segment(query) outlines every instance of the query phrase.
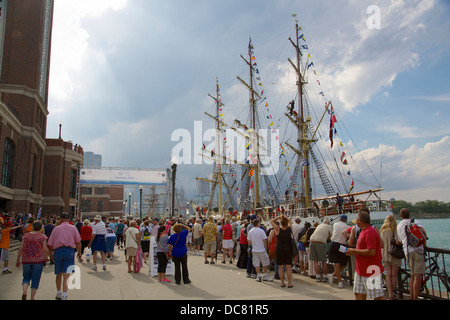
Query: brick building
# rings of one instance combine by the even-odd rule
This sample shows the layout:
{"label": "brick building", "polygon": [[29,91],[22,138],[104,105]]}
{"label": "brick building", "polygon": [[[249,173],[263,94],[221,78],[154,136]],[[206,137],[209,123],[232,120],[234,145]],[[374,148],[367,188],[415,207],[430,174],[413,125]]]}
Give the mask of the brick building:
{"label": "brick building", "polygon": [[50,50],[53,12],[53,0],[0,0],[0,160],[2,164],[0,168],[0,210],[30,213],[36,213],[42,205],[43,199],[42,193],[43,184],[44,157],[46,146],[46,127],[48,112],[47,104]]}
{"label": "brick building", "polygon": [[81,199],[80,208],[81,217],[83,218],[89,217],[93,218],[97,215],[105,216],[122,217],[123,215],[124,189],[124,185],[82,185],[80,195]]}
{"label": "brick building", "polygon": [[46,146],[44,162],[43,180],[44,182],[42,190],[43,202],[43,214],[59,214],[63,212],[67,212],[74,216],[78,216],[76,210],[79,206],[79,197],[77,197],[77,178],[79,174],[79,170],[83,165],[83,147],[76,145],[74,146],[72,142],[67,142],[61,139],[46,139]]}

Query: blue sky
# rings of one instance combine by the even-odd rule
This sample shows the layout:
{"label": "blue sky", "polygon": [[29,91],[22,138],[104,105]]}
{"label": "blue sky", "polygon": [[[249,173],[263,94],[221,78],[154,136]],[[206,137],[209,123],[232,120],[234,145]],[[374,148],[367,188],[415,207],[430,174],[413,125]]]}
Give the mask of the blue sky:
{"label": "blue sky", "polygon": [[[450,3],[441,0],[381,1],[304,1],[292,0],[270,1],[239,1],[181,0],[159,1],[135,0],[55,1],[49,98],[48,137],[57,137],[60,120],[63,125],[63,138],[79,144],[87,151],[103,154],[103,166],[120,167],[168,168],[172,148],[171,133],[181,127],[193,131],[194,120],[207,122],[204,112],[214,110],[208,94],[214,94],[216,77],[220,80],[223,99],[230,113],[236,116],[248,101],[248,95],[235,77],[246,77],[247,69],[239,55],[247,53],[248,40],[251,36],[273,114],[284,112],[285,102],[293,98],[295,79],[286,60],[295,56],[287,37],[294,35],[294,12],[302,27],[320,83],[320,87],[332,101],[339,122],[349,131],[367,162],[373,165],[385,190],[383,198],[395,198],[414,202],[430,199],[450,202],[450,89],[448,77],[450,70]],[[198,191],[193,177],[204,172],[203,166],[180,165],[178,176],[188,195],[193,196]],[[381,21],[380,30],[367,28],[367,8],[372,5],[379,5]],[[311,95],[317,94],[318,87],[313,87]],[[308,79],[315,84],[316,79],[312,76]]]}

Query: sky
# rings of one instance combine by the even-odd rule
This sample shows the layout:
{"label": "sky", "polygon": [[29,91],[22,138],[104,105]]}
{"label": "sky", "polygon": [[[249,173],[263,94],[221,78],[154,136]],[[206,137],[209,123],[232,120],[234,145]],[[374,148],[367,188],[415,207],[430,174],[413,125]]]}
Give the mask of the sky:
{"label": "sky", "polygon": [[[448,77],[450,70],[450,3],[445,0],[371,1],[359,0],[317,1],[277,0],[218,1],[214,0],[55,0],[54,10],[48,109],[47,138],[57,138],[62,123],[62,138],[102,156],[105,167],[152,168],[169,168],[172,151],[177,142],[172,140],[172,133],[178,129],[187,129],[194,137],[194,123],[201,120],[204,130],[212,126],[204,112],[214,113],[214,102],[207,94],[215,95],[216,78],[220,83],[222,99],[230,116],[240,116],[248,102],[248,94],[235,76],[248,77],[248,68],[240,55],[247,56],[250,37],[264,82],[265,94],[274,106],[271,112],[275,115],[283,112],[287,102],[295,97],[295,79],[287,58],[295,59],[295,53],[288,39],[295,36],[295,18],[302,29],[305,39],[301,44],[306,44],[318,76],[307,79],[314,88],[309,94],[315,102],[320,89],[332,103],[339,123],[343,125],[358,146],[356,150],[373,169],[384,189],[383,199],[405,200],[413,203],[429,199],[450,202],[450,89]],[[198,193],[195,177],[203,172],[205,165],[179,164],[176,185],[182,185],[189,198]]]}

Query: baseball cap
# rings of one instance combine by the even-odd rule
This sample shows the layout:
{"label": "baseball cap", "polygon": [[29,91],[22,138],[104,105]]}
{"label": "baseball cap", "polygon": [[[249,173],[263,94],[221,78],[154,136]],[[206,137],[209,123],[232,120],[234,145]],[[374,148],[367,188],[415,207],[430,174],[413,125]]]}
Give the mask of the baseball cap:
{"label": "baseball cap", "polygon": [[347,215],[344,214],[340,216],[340,220],[345,221],[347,221]]}

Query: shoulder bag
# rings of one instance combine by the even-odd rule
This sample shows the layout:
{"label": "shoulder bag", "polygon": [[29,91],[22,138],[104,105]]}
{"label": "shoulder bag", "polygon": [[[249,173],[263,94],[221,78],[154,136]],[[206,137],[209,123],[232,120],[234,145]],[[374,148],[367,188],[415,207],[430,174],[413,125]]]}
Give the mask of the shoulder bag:
{"label": "shoulder bag", "polygon": [[394,257],[400,259],[404,259],[405,257],[405,255],[403,249],[403,245],[399,245],[396,243],[395,236],[395,232],[393,232],[393,237],[390,242],[390,248],[388,249],[388,253],[392,255]]}

